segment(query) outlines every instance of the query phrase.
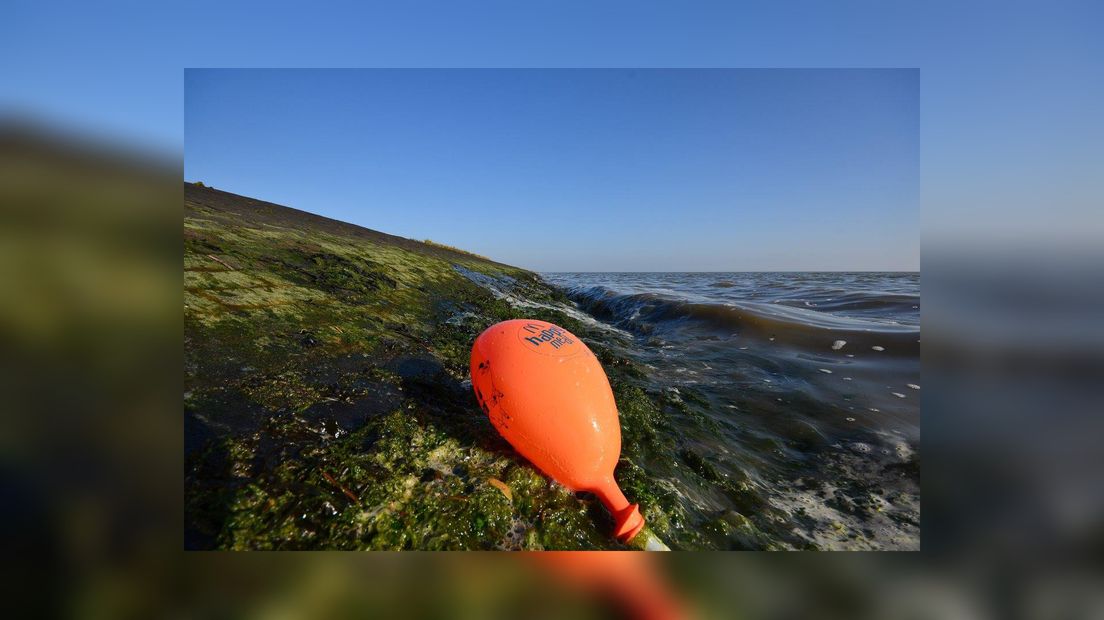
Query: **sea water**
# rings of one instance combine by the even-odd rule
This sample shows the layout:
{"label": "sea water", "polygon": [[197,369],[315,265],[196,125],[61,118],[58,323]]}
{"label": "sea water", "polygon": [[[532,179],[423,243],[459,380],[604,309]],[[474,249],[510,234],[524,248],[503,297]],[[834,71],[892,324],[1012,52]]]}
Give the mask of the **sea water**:
{"label": "sea water", "polygon": [[565,291],[578,309],[609,328],[607,345],[644,367],[647,392],[680,404],[665,420],[677,438],[677,458],[655,453],[643,465],[674,488],[692,523],[684,524],[717,546],[842,549],[919,549],[920,359],[920,278],[918,273],[544,273],[542,278]]}

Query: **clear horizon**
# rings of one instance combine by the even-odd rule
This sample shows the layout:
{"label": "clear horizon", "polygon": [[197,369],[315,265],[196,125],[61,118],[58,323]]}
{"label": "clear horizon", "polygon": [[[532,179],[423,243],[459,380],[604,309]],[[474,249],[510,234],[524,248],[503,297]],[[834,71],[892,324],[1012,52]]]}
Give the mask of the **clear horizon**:
{"label": "clear horizon", "polygon": [[185,179],[411,239],[431,239],[538,272],[838,272],[843,271],[918,272],[920,268],[918,194],[918,71],[911,69],[811,70],[188,70],[185,75]]}

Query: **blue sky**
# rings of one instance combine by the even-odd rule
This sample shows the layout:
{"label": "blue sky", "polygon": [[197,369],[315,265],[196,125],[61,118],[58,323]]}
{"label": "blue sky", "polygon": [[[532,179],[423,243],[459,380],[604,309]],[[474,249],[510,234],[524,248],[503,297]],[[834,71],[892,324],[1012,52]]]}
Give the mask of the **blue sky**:
{"label": "blue sky", "polygon": [[787,0],[754,4],[725,1],[672,2],[564,0],[545,3],[487,0],[476,3],[434,2],[328,2],[316,8],[279,0],[228,3],[197,0],[188,3],[83,2],[11,0],[0,23],[0,115],[19,115],[179,158],[184,150],[184,67],[743,67],[920,68],[921,235],[926,248],[933,242],[972,247],[1012,242],[1065,248],[1075,241],[1096,248],[1104,223],[1098,203],[1104,192],[1104,127],[1098,112],[1104,108],[1104,80],[1100,79],[1100,58],[1104,58],[1104,3],[1091,0],[1056,1],[898,2]]}
{"label": "blue sky", "polygon": [[919,269],[918,154],[919,73],[915,70],[610,70],[189,70],[186,76],[185,178],[404,236],[433,239],[539,271],[912,270]]}

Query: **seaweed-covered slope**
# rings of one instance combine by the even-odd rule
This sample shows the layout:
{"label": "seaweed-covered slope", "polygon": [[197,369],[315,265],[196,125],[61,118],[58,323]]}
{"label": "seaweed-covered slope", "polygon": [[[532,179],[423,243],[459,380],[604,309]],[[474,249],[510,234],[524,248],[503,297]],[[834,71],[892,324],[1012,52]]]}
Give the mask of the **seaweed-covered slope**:
{"label": "seaweed-covered slope", "polygon": [[[591,327],[568,315],[560,293],[529,272],[441,246],[418,242],[193,184],[184,185],[186,547],[195,548],[258,549],[336,548],[349,549],[569,549],[616,548],[607,514],[594,498],[577,496],[546,479],[514,453],[487,422],[471,394],[467,365],[472,339],[493,322],[527,315],[559,323],[585,337]],[[625,454],[617,472],[630,500],[641,502],[646,517],[662,537],[680,522],[674,498],[654,495],[655,484],[632,459],[648,441],[655,442],[656,404],[627,381],[637,370],[632,363],[594,343],[617,393],[625,432]]]}

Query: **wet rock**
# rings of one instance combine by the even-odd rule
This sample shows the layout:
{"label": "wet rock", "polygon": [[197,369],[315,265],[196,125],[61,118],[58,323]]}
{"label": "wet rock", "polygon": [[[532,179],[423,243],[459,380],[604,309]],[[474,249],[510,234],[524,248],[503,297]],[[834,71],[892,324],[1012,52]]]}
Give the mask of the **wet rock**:
{"label": "wet rock", "polygon": [[444,372],[444,366],[439,360],[431,356],[418,355],[403,356],[392,361],[387,367],[403,379],[426,382],[431,381],[441,376]]}
{"label": "wet rock", "polygon": [[299,343],[304,347],[312,347],[317,346],[318,342],[312,333],[305,329],[304,329],[299,332],[300,336],[299,339]]}

